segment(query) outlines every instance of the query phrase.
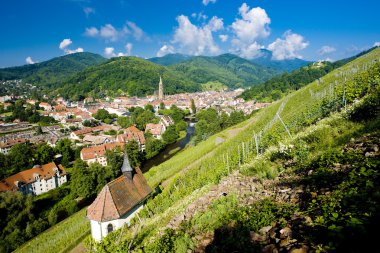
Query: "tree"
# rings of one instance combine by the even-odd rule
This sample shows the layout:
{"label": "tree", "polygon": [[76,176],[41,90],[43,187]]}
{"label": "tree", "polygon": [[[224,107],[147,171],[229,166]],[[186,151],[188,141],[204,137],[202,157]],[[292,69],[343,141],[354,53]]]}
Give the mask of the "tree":
{"label": "tree", "polygon": [[154,113],[146,110],[146,111],[143,112],[137,117],[136,122],[137,127],[141,130],[144,130],[146,125],[146,124],[151,123],[157,123],[158,121],[158,120]]}
{"label": "tree", "polygon": [[154,112],[154,108],[153,105],[149,104],[146,104],[144,108],[144,109],[149,111]]}
{"label": "tree", "polygon": [[144,156],[148,159],[152,158],[153,157],[159,153],[164,147],[164,144],[161,140],[153,138],[154,137],[148,137],[150,138],[146,138],[145,148],[146,156]]}
{"label": "tree", "polygon": [[23,143],[25,144],[17,144],[12,147],[9,152],[8,157],[9,161],[13,161],[12,162],[10,174],[13,174],[23,170],[32,168],[33,164],[34,150],[32,147],[32,145],[28,143]]}
{"label": "tree", "polygon": [[187,127],[187,123],[183,120],[180,121],[176,124],[176,128],[177,132],[184,131],[185,131]]}
{"label": "tree", "polygon": [[41,125],[38,125],[36,129],[36,135],[40,135],[44,133],[43,132]]}
{"label": "tree", "polygon": [[83,161],[78,159],[75,162],[72,170],[71,181],[70,187],[74,195],[78,197],[89,198],[94,195],[96,187],[97,186],[94,179],[94,173],[92,173],[89,169],[87,164]]}
{"label": "tree", "polygon": [[177,139],[178,139],[179,135],[176,129],[176,126],[174,125],[170,125],[162,135],[162,137],[165,143],[168,144],[174,143]]}
{"label": "tree", "polygon": [[35,161],[36,163],[41,165],[46,164],[52,161],[53,160],[54,152],[53,148],[48,145],[49,144],[43,143],[45,144],[41,144],[36,147],[34,157],[35,157]]}
{"label": "tree", "polygon": [[127,128],[131,126],[132,124],[131,119],[128,117],[121,117],[123,116],[117,118],[117,123],[123,128]]}
{"label": "tree", "polygon": [[196,114],[196,108],[195,104],[194,99],[191,99],[191,110],[193,114]]}
{"label": "tree", "polygon": [[162,101],[159,106],[160,111],[161,110],[164,110],[166,108],[164,103]]}
{"label": "tree", "polygon": [[57,142],[57,144],[55,148],[55,152],[62,155],[62,160],[61,162],[64,167],[68,167],[69,166],[69,162],[74,160],[75,158],[75,152],[72,148],[71,146],[72,144],[70,140],[66,138]]}
{"label": "tree", "polygon": [[139,151],[139,147],[137,142],[135,140],[131,140],[133,141],[130,141],[126,144],[125,149],[128,155],[129,160],[132,168],[140,167],[141,166],[142,158],[141,152]]}
{"label": "tree", "polygon": [[107,150],[106,153],[107,164],[107,168],[109,168],[110,172],[112,178],[116,178],[120,173],[120,169],[122,165],[123,161],[123,153],[121,149],[120,148],[116,148],[112,150]]}

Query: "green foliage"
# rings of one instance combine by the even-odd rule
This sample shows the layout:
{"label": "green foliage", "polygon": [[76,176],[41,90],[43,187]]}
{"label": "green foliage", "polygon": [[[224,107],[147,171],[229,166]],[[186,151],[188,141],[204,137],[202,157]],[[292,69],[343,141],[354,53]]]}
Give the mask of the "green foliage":
{"label": "green foliage", "polygon": [[94,118],[104,122],[108,124],[113,120],[111,119],[117,118],[117,115],[115,114],[110,114],[107,110],[103,109],[99,109],[93,116]]}
{"label": "green foliage", "polygon": [[277,70],[257,65],[249,61],[232,54],[224,54],[219,56],[213,57],[200,56],[194,57],[187,61],[170,66],[168,67],[171,69],[185,77],[199,84],[205,84],[209,82],[216,82],[231,88],[245,87],[260,83],[269,79],[280,72]]}
{"label": "green foliage", "polygon": [[[142,113],[137,116],[136,121],[136,125],[140,130],[144,130],[146,126],[146,124],[151,123],[158,123],[158,119],[155,115],[151,110],[144,110]],[[136,110],[134,113],[135,114]]]}
{"label": "green foliage", "polygon": [[321,66],[315,66],[315,63],[309,64],[309,65],[296,70],[290,73],[285,73],[281,75],[275,77],[259,85],[254,86],[247,90],[242,93],[241,97],[247,100],[256,100],[262,102],[269,102],[277,100],[292,91],[297,90],[303,87],[313,81],[317,79],[322,77],[333,70],[340,67],[357,58],[363,54],[362,52],[356,56],[349,58],[337,61],[333,63],[327,62],[323,62]]}
{"label": "green foliage", "polygon": [[6,80],[21,79],[25,82],[39,85],[43,87],[56,87],[69,76],[81,71],[90,66],[99,64],[105,61],[105,59],[99,55],[91,53],[84,52],[82,53],[76,53],[54,58],[44,62],[16,67],[6,68],[0,69],[0,80]]}
{"label": "green foliage", "polygon": [[169,144],[173,143],[179,138],[179,134],[177,130],[175,125],[170,125],[172,126],[167,127],[166,131],[162,134],[162,138],[165,143],[165,144]]}
{"label": "green foliage", "polygon": [[125,147],[127,152],[130,163],[132,168],[140,167],[143,159],[142,153],[140,152],[138,144],[135,140],[132,140],[127,143]]}
{"label": "green foliage", "polygon": [[155,156],[163,149],[165,145],[164,144],[161,140],[153,138],[154,137],[150,136],[146,138],[145,149],[146,156],[145,154],[146,159],[149,159]]}
{"label": "green foliage", "polygon": [[165,87],[165,93],[170,94],[181,92],[193,92],[199,89],[197,85],[188,80],[184,80],[171,70],[165,67],[157,65],[141,58],[133,57],[118,57],[96,66],[90,67],[68,79],[66,79],[64,87],[60,91],[65,97],[82,96],[86,95],[91,92],[99,97],[103,97],[112,91],[114,92],[120,89],[132,96],[142,96],[152,94],[158,89],[158,80],[160,75],[162,75]]}

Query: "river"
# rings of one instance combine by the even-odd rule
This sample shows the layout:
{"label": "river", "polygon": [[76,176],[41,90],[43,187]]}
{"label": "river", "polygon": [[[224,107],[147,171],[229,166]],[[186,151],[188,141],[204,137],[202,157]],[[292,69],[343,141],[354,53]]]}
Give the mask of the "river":
{"label": "river", "polygon": [[190,123],[187,128],[186,131],[186,136],[180,140],[165,147],[159,154],[152,158],[144,162],[141,169],[143,173],[147,172],[151,168],[160,164],[164,162],[172,157],[180,151],[184,149],[189,142],[195,131],[194,123]]}

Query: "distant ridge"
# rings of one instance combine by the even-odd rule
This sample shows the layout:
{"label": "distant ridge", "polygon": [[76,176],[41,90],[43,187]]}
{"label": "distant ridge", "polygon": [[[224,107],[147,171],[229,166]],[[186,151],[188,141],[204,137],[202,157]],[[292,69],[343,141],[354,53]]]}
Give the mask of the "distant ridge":
{"label": "distant ridge", "polygon": [[68,78],[66,77],[79,72],[90,66],[96,65],[105,62],[105,58],[97,54],[86,52],[79,53],[76,53],[54,58],[50,60],[39,63],[0,69],[0,80],[22,79],[27,82],[47,87],[53,87],[61,83],[63,79]]}
{"label": "distant ridge", "polygon": [[177,53],[173,54],[168,54],[164,56],[160,57],[156,57],[150,58],[148,60],[154,63],[165,66],[168,66],[176,64],[189,60],[193,58],[193,56],[186,55]]}

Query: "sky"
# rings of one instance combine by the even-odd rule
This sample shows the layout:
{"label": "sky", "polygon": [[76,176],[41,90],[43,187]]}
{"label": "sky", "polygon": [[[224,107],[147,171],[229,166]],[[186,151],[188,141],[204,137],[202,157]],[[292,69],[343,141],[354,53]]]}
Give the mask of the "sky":
{"label": "sky", "polygon": [[345,1],[341,0],[287,0],[116,0],[0,0],[0,67],[5,67],[36,63],[67,54],[83,51],[97,53],[107,58],[128,55],[148,58],[173,53],[181,53],[191,55],[217,55],[225,53],[232,53],[248,59],[257,58],[260,49],[264,48],[272,51],[274,60],[301,58],[307,60],[336,60],[351,56],[380,43],[380,0]]}

